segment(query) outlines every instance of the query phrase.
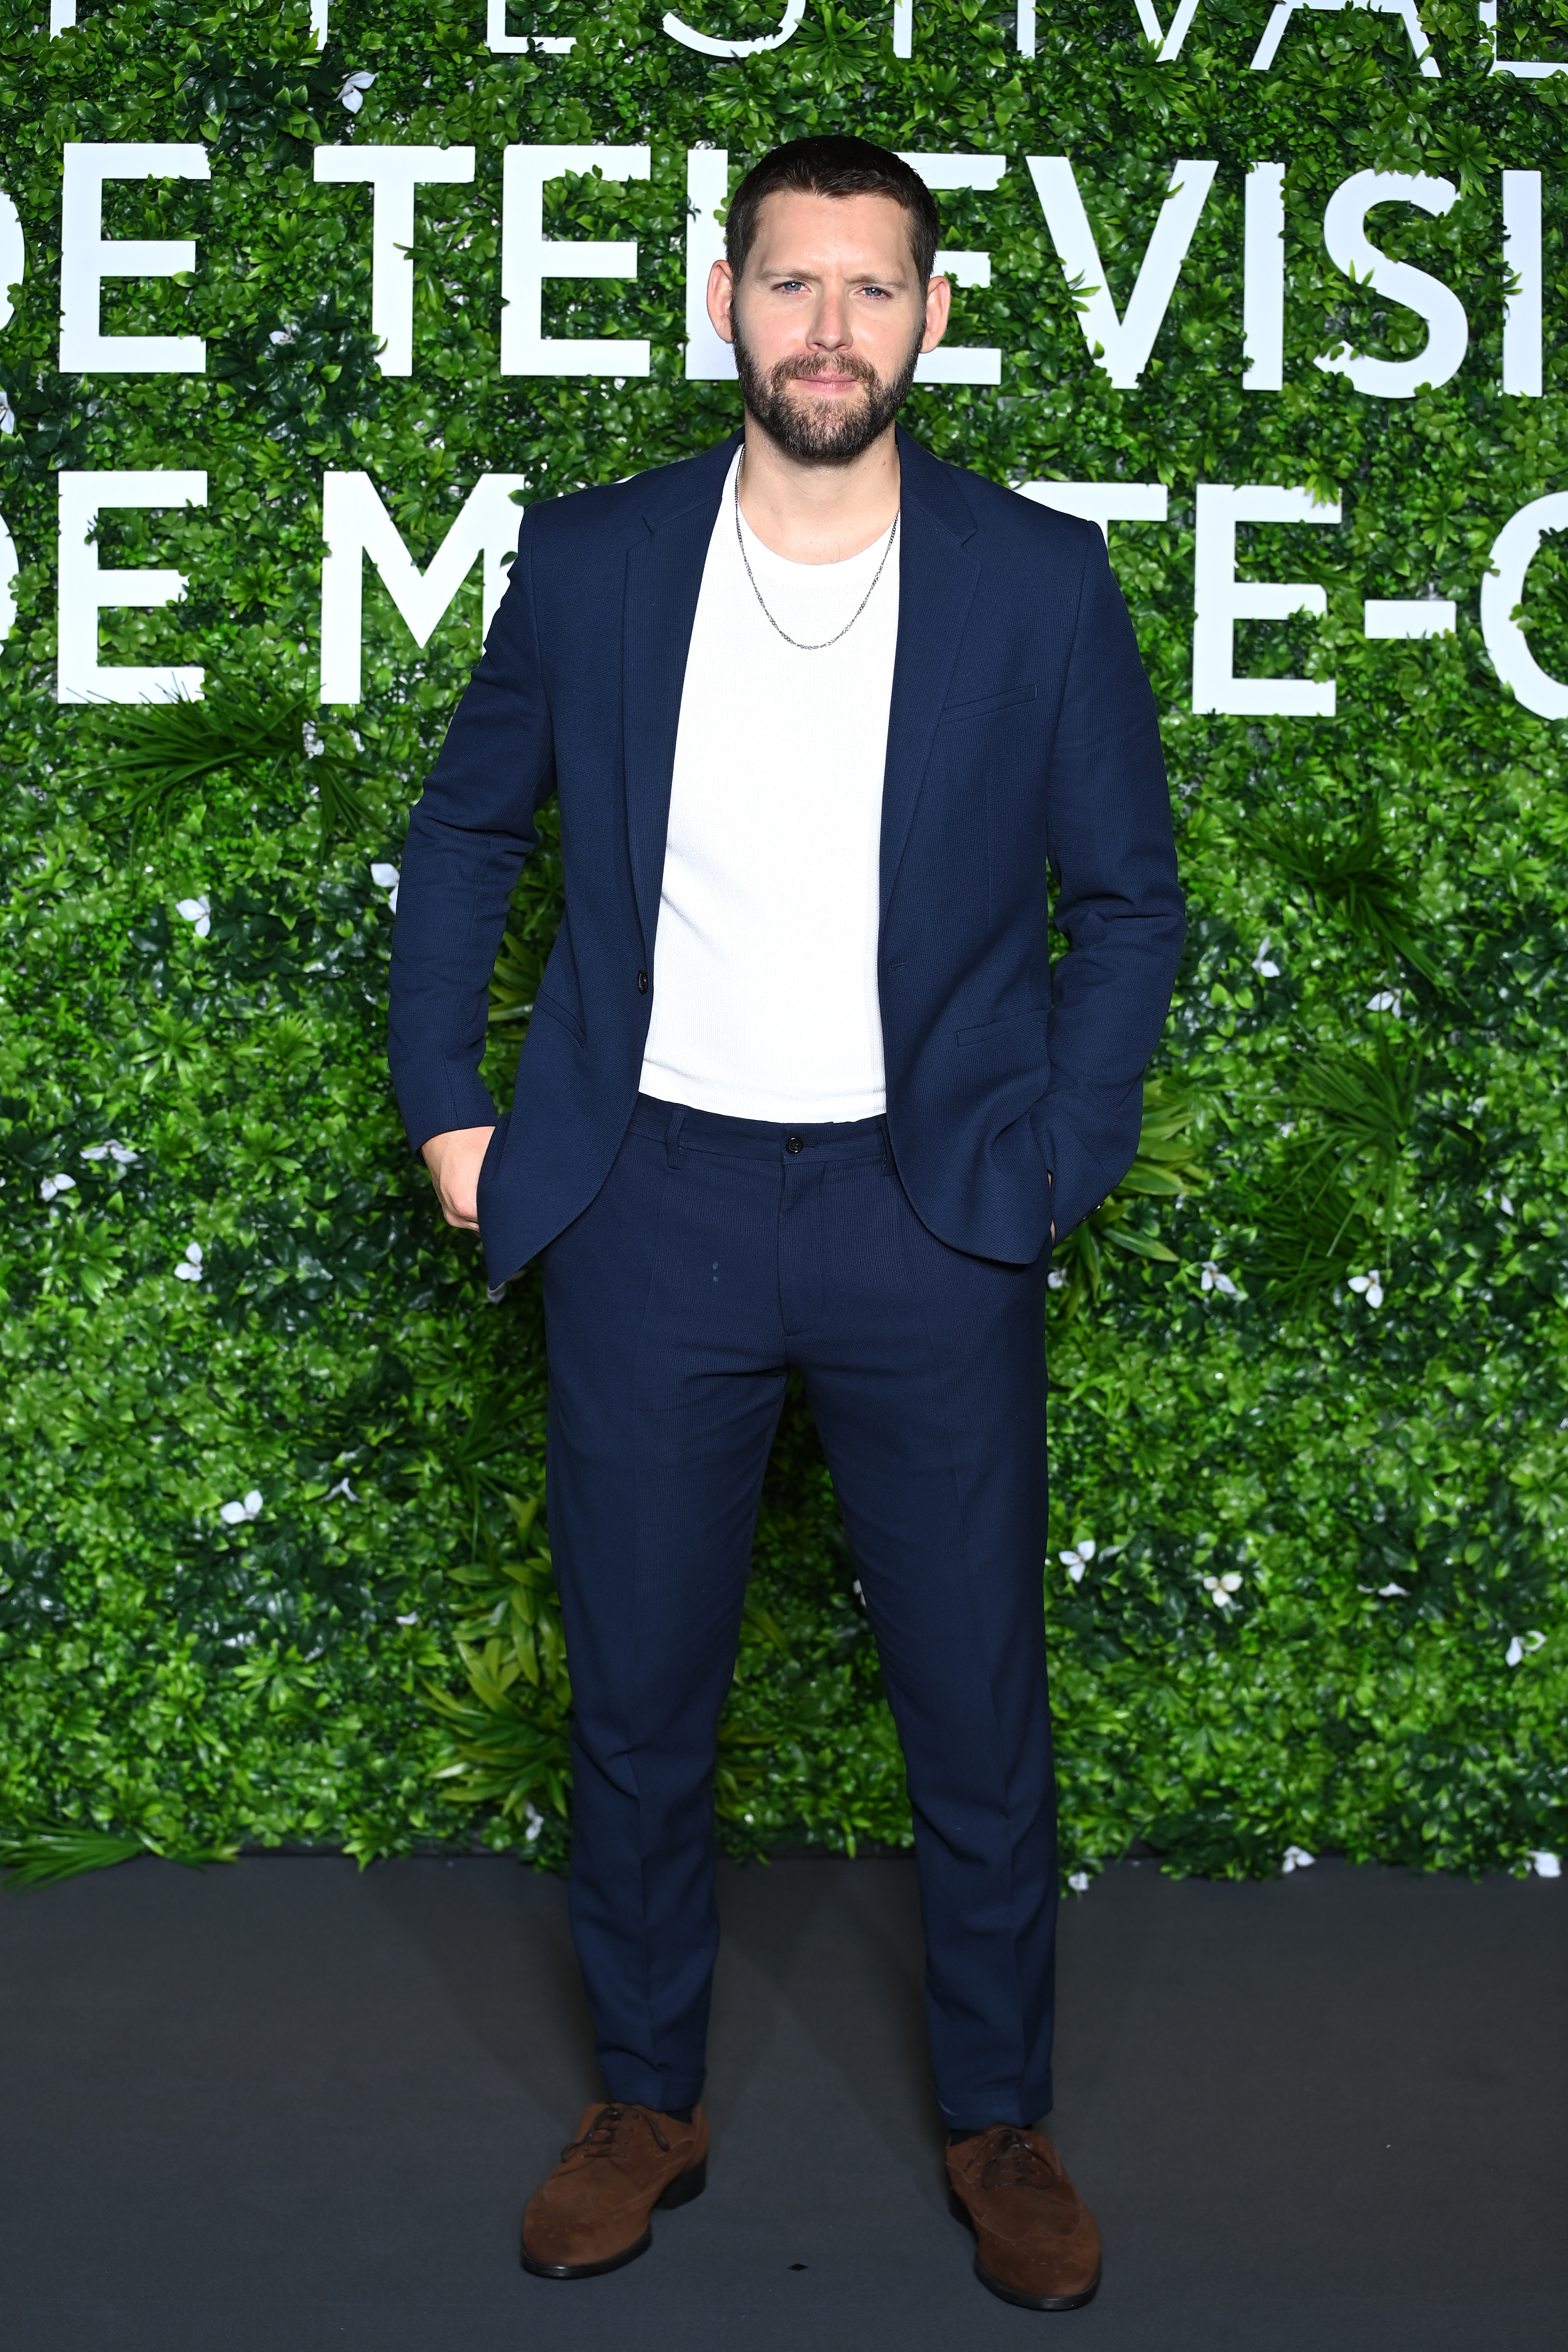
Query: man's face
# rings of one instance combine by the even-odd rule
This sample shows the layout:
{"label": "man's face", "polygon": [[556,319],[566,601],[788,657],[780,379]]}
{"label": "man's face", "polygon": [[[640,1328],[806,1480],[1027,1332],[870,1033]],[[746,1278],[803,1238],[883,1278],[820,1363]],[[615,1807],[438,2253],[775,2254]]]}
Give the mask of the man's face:
{"label": "man's face", "polygon": [[783,191],[765,198],[742,278],[736,283],[725,261],[714,264],[707,299],[716,331],[733,343],[745,405],[787,456],[804,463],[846,464],[887,430],[908,392],[919,353],[935,346],[946,326],[950,297],[946,279],[934,277],[924,289],[916,276],[907,213],[896,200],[874,194],[837,199]]}

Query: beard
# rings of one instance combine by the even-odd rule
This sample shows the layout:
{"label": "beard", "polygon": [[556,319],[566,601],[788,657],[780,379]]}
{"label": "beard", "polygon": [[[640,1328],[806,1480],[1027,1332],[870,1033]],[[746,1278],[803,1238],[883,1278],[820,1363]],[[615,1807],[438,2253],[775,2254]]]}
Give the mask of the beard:
{"label": "beard", "polygon": [[[886,382],[869,363],[848,353],[817,353],[784,361],[764,373],[744,341],[737,317],[731,313],[732,349],[745,408],[786,456],[801,463],[845,466],[859,457],[893,422],[910,390],[923,337],[923,321],[902,367],[893,379]],[[822,375],[855,376],[862,389],[858,396],[821,403],[791,395],[792,383]]]}

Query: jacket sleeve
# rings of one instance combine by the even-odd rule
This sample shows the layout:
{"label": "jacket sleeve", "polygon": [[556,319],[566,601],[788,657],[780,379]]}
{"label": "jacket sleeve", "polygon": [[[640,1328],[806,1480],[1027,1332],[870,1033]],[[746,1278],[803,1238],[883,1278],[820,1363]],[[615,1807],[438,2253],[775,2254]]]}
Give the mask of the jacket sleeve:
{"label": "jacket sleeve", "polygon": [[398,1102],[414,1151],[434,1134],[494,1122],[496,1108],[478,1072],[486,1044],[489,984],[517,877],[537,841],[534,815],[555,786],[552,727],[542,675],[532,572],[534,542],[532,512],[523,516],[518,553],[481,656],[410,821],[400,874],[392,951],[388,1054]]}
{"label": "jacket sleeve", "polygon": [[1184,898],[1178,884],[1168,785],[1160,744],[1155,702],[1101,536],[1092,531],[1047,782],[1049,861],[1058,889],[1055,920],[1069,949],[1054,965],[1049,1024],[1050,1078],[1035,1119],[1052,1181],[1052,1214],[1058,1241],[1116,1187],[1135,1156],[1142,1118],[1142,1076],[1166,1020],[1184,934]]}

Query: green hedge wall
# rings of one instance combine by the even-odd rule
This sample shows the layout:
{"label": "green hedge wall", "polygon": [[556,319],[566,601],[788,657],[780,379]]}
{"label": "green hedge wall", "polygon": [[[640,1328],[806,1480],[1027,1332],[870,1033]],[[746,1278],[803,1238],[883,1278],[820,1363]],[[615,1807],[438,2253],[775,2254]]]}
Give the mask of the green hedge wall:
{"label": "green hedge wall", "polygon": [[[1045,1580],[1062,1752],[1064,1868],[1089,1871],[1142,1835],[1181,1870],[1268,1871],[1290,1843],[1447,1868],[1516,1867],[1566,1843],[1564,1051],[1564,733],[1499,687],[1477,625],[1489,548],[1508,516],[1564,478],[1563,80],[1493,77],[1473,4],[1421,0],[1440,77],[1421,76],[1397,16],[1299,14],[1270,71],[1251,71],[1262,0],[1203,0],[1178,58],[1159,65],[1129,0],[1040,6],[1034,58],[983,0],[917,0],[912,58],[894,57],[890,11],[821,0],[778,50],[722,62],[668,39],[655,5],[513,0],[513,28],[576,36],[570,55],[489,53],[481,0],[337,0],[320,57],[299,1],[102,0],[51,41],[44,0],[8,1],[0,60],[0,180],[21,216],[27,264],[0,341],[0,509],[17,551],[16,619],[0,656],[5,740],[0,1138],[5,1465],[0,1564],[0,1824],[15,1855],[324,1843],[366,1856],[477,1835],[552,1862],[564,1852],[563,1677],[542,1532],[543,1358],[533,1276],[489,1308],[474,1247],[447,1233],[403,1147],[383,1062],[387,865],[479,641],[477,574],[422,653],[367,568],[363,703],[317,707],[322,469],[368,470],[422,563],[482,470],[522,473],[531,500],[683,456],[733,426],[735,389],[683,377],[686,150],[725,146],[732,166],[808,128],[1009,158],[996,194],[943,196],[944,241],[992,253],[992,287],[959,294],[954,339],[1004,349],[1001,388],[920,390],[907,420],[934,450],[997,478],[1165,481],[1168,523],[1113,529],[1111,545],[1161,701],[1193,924],[1148,1134],[1150,1175],[1067,1260],[1052,1302],[1053,1536]],[[720,1790],[734,1847],[908,1837],[901,1767],[825,1471],[799,1400],[791,1401],[770,1476]],[[648,379],[527,379],[498,373],[500,152],[516,141],[651,143],[649,181],[557,184],[550,233],[637,239],[637,280],[549,284],[545,330],[649,338]],[[205,665],[197,715],[55,703],[57,468],[205,467],[206,508],[105,516],[103,562],[178,566],[183,602],[102,616],[103,659]],[[1194,489],[1201,481],[1303,484],[1342,500],[1342,523],[1242,537],[1262,576],[1321,582],[1327,618],[1238,628],[1238,670],[1337,677],[1334,719],[1199,718],[1191,707]],[[194,272],[105,287],[104,330],[205,335],[205,374],[83,376],[58,371],[62,142],[202,141],[212,178],[111,187],[104,234],[195,237]],[[1461,190],[1447,216],[1381,213],[1373,235],[1455,289],[1471,322],[1466,364],[1440,391],[1374,400],[1312,362],[1336,341],[1394,355],[1421,349],[1421,323],[1334,270],[1321,235],[1328,194],[1362,168],[1444,174]],[[1131,392],[1094,366],[1023,158],[1069,153],[1121,308],[1177,158],[1220,165],[1151,362]],[[414,374],[383,378],[370,331],[370,191],[312,184],[311,145],[347,139],[474,144],[474,184],[420,191]],[[1544,397],[1500,392],[1502,169],[1543,172],[1547,309]],[[1286,389],[1241,389],[1243,170],[1287,163]],[[497,982],[492,1072],[503,1093],[557,901],[548,851],[523,881]],[[1551,541],[1530,573],[1530,643],[1547,670],[1568,676],[1568,587]],[[1458,632],[1423,644],[1365,640],[1363,597],[1451,597]],[[1511,13],[1510,54],[1568,56],[1568,7]],[[734,37],[772,30],[771,0],[709,0],[703,28]],[[351,71],[375,77],[355,114],[338,97]]]}

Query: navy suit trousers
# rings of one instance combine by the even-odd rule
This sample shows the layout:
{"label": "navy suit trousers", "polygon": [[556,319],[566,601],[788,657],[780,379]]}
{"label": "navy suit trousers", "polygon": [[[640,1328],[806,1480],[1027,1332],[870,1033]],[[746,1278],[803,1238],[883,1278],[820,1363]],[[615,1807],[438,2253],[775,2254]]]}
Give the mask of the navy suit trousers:
{"label": "navy suit trousers", "polygon": [[881,1120],[791,1129],[660,1104],[643,1097],[604,1189],[542,1255],[550,1380],[547,1505],[574,1695],[572,1922],[610,2096],[668,2110],[700,2096],[717,1931],[712,1787],[718,1717],[732,1678],[756,1510],[789,1369],[802,1375],[842,1509],[906,1759],[926,1930],[928,2014],[939,2100],[950,2126],[1032,2123],[1049,2107],[1057,1861],[1041,1582],[1047,1539],[1045,1260],[1023,1266],[964,1255],[932,1237],[909,1206]]}

